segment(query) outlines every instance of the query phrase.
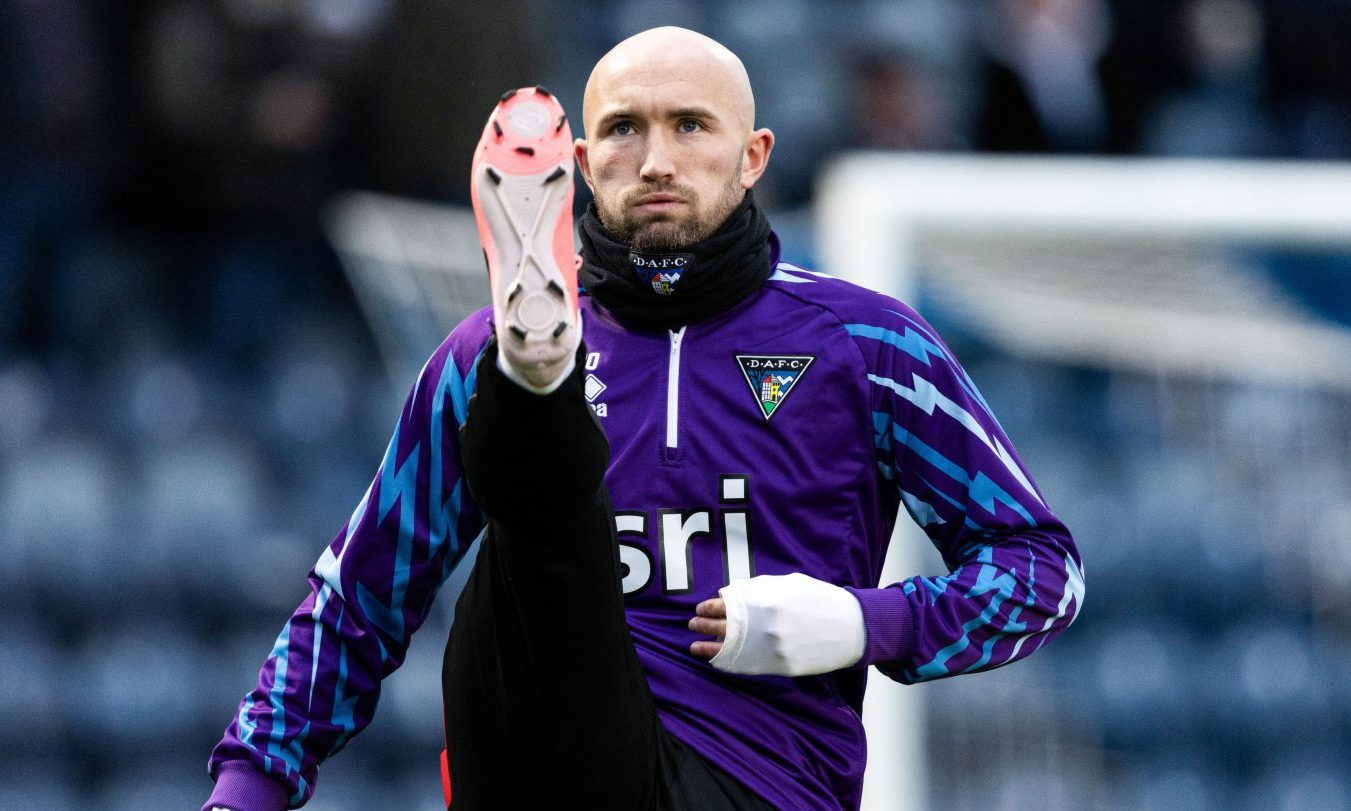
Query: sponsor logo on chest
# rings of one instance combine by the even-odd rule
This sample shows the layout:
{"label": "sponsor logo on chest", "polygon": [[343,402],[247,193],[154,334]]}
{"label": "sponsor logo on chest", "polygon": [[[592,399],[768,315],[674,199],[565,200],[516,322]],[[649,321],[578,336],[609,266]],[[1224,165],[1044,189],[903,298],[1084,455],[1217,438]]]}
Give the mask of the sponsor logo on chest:
{"label": "sponsor logo on chest", "polygon": [[[654,581],[662,594],[710,593],[732,582],[753,577],[756,573],[756,558],[751,525],[750,478],[748,474],[721,474],[719,478],[719,506],[688,509],[659,508],[654,511],[616,510],[614,514],[620,562],[623,594],[628,595],[646,590]],[[696,582],[694,559],[696,547],[701,554],[721,555],[722,565],[717,582]],[[710,573],[706,568],[703,575],[706,579]]]}

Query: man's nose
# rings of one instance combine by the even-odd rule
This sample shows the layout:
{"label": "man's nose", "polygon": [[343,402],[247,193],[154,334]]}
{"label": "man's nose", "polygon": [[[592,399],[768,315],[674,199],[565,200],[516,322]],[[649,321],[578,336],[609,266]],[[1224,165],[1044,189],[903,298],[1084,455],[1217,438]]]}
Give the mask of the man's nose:
{"label": "man's nose", "polygon": [[643,180],[647,182],[654,182],[673,179],[675,170],[672,146],[661,134],[654,134],[645,139],[645,147],[646,151],[640,173]]}

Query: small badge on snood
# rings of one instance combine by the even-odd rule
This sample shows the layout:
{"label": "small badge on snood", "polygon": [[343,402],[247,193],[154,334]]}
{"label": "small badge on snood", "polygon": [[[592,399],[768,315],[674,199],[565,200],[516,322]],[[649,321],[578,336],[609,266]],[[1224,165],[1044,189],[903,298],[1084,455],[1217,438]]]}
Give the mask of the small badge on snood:
{"label": "small badge on snood", "polygon": [[630,258],[633,269],[658,295],[669,296],[674,295],[674,290],[684,273],[689,267],[694,257],[694,253],[666,254],[640,254],[632,251]]}

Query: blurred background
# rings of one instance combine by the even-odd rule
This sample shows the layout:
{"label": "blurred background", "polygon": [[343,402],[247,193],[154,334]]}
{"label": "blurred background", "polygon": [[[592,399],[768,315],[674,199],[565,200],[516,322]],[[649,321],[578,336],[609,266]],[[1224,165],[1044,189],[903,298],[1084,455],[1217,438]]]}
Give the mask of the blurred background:
{"label": "blurred background", "polygon": [[[743,56],[757,93],[759,122],[778,134],[771,170],[757,190],[793,261],[819,265],[816,183],[833,157],[852,150],[1339,161],[1351,158],[1351,6],[1339,0],[844,0],[435,2],[431,0],[6,0],[0,6],[0,723],[0,809],[195,809],[210,792],[205,760],[306,586],[304,575],[366,489],[418,366],[458,317],[484,300],[472,231],[464,226],[469,158],[483,121],[503,88],[544,83],[577,112],[590,65],[622,36],[659,24],[687,25],[717,38]],[[1066,254],[1053,233],[988,241],[970,233],[922,240],[914,301],[955,347],[1083,552],[1089,589],[1086,611],[1060,641],[1015,667],[914,688],[926,704],[928,809],[1351,809],[1351,605],[1351,374],[1335,371],[1351,322],[1351,250],[1333,243],[1275,247],[1215,242],[1180,250],[1141,240]],[[1223,364],[1171,363],[1167,354],[1085,350],[1070,340],[1030,342],[981,306],[982,286],[1012,278],[1031,291],[1074,287],[1187,318],[1252,306],[1332,353],[1331,372],[1299,375],[1299,345],[1270,345],[1297,372],[1250,378]],[[443,599],[387,688],[376,722],[321,772],[314,809],[439,808],[439,660],[450,603]],[[1057,323],[1050,295],[1024,302],[1020,322]],[[1153,281],[1109,286],[1124,268],[1154,268]]]}

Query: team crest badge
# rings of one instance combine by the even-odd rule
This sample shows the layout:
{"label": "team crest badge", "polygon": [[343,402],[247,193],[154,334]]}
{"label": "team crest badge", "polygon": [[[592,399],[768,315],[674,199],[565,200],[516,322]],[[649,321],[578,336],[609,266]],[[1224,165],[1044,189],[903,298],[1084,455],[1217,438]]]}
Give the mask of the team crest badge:
{"label": "team crest badge", "polygon": [[671,254],[647,255],[631,252],[630,258],[634,271],[651,286],[654,292],[663,296],[670,296],[674,294],[676,286],[693,259],[694,254]]}
{"label": "team crest badge", "polygon": [[814,356],[779,356],[737,355],[736,359],[764,417],[768,421],[780,407],[814,360]]}
{"label": "team crest badge", "polygon": [[649,282],[655,292],[661,295],[668,296],[673,294],[675,285],[679,281],[681,273],[659,273],[654,274],[649,278]]}

